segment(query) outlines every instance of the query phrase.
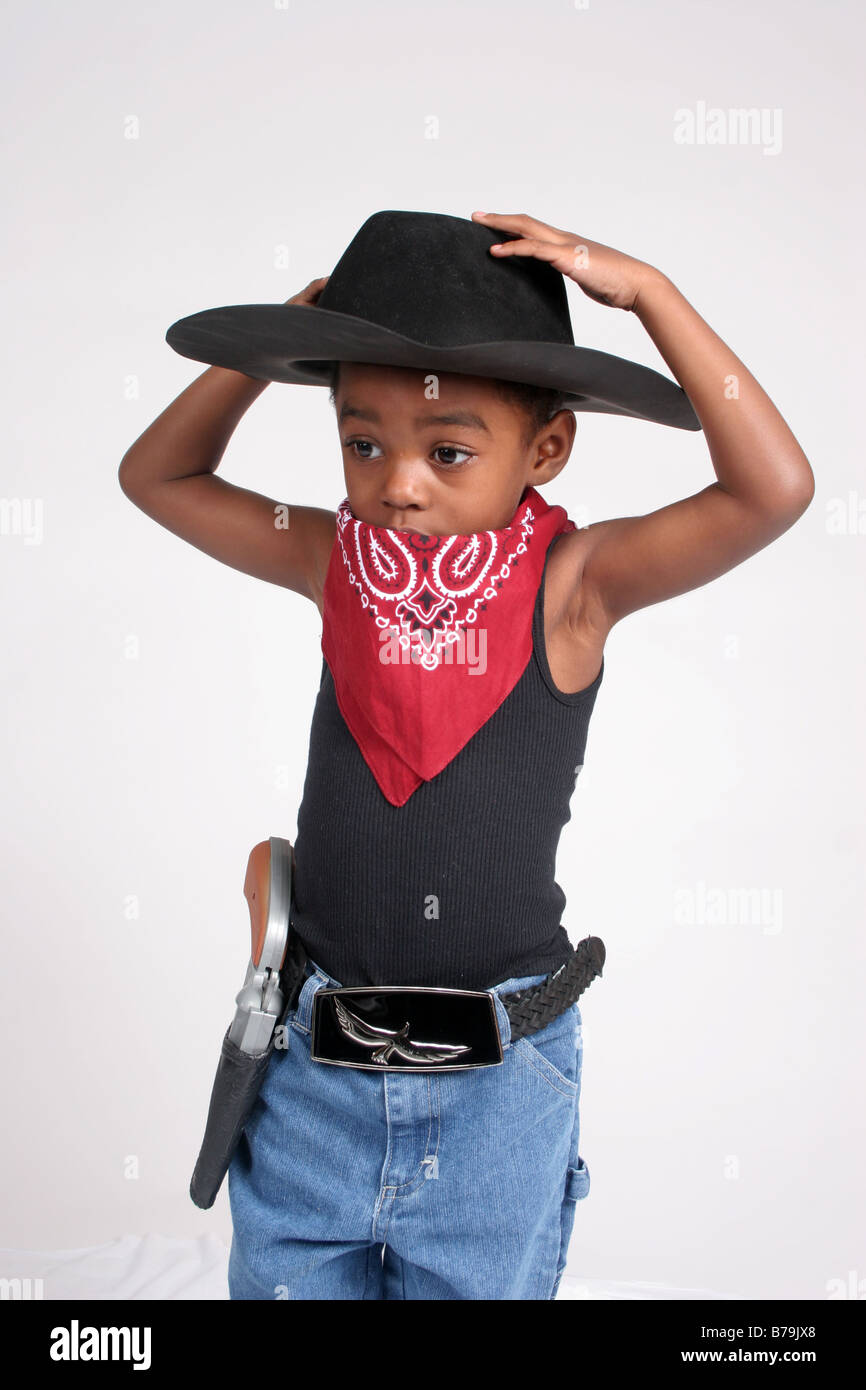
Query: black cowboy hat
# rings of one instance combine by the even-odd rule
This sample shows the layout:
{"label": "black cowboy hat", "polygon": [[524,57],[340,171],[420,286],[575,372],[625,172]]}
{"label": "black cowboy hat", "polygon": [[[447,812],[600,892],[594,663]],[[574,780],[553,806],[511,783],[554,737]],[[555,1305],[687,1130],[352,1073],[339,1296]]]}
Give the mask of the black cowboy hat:
{"label": "black cowboy hat", "polygon": [[332,363],[340,361],[411,367],[429,372],[477,375],[557,389],[566,395],[565,409],[629,416],[682,429],[702,429],[687,394],[674,381],[646,366],[574,343],[564,277],[545,262],[527,256],[497,260],[488,253],[489,245],[512,236],[463,218],[436,213],[387,210],[370,215],[344,252],[314,305],[248,304],[210,308],[176,321],[166,332],[166,342],[183,357],[236,370],[257,379],[294,384],[328,385]]}

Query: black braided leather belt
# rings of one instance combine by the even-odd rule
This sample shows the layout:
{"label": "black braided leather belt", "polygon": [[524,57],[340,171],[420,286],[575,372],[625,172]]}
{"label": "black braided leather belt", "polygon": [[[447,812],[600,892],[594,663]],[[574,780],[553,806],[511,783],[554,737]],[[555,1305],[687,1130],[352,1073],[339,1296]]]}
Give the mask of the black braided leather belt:
{"label": "black braided leather belt", "polygon": [[[425,1071],[495,1065],[504,1060],[493,992],[421,987],[369,986],[318,989],[313,998],[310,1057],[323,1063],[389,1071]],[[571,1007],[596,976],[602,976],[606,947],[599,937],[584,937],[565,964],[538,985],[499,996],[509,1016],[512,1042],[540,1030]],[[289,991],[287,1011],[296,1003],[304,980],[305,954],[296,937],[291,957],[296,973]]]}

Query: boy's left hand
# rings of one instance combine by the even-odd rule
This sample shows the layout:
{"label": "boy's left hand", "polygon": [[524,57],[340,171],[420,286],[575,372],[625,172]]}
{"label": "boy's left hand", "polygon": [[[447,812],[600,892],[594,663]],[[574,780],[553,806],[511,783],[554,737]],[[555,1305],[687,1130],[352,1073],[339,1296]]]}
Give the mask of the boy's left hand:
{"label": "boy's left hand", "polygon": [[472,219],[491,228],[517,234],[518,239],[491,246],[491,255],[503,259],[509,256],[533,256],[550,264],[564,275],[576,282],[588,297],[606,306],[630,311],[635,308],[641,287],[649,276],[658,276],[659,272],[652,266],[609,247],[546,224],[525,214],[504,214],[473,212]]}

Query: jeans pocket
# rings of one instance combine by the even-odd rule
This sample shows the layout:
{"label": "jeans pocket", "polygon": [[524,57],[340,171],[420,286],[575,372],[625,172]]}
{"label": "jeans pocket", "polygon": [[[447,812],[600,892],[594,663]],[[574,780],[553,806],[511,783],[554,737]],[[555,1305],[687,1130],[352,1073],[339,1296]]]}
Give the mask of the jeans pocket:
{"label": "jeans pocket", "polygon": [[582,1157],[578,1156],[577,1165],[568,1168],[567,1173],[565,1195],[565,1201],[574,1203],[588,1196],[590,1188],[590,1172],[588,1166]]}
{"label": "jeans pocket", "polygon": [[567,1256],[574,1225],[577,1202],[588,1195],[590,1187],[590,1176],[589,1169],[582,1157],[578,1155],[573,1159],[574,1165],[567,1168],[565,1188],[561,1211],[561,1232],[560,1247],[551,1298],[555,1298],[567,1263]]}
{"label": "jeans pocket", "polygon": [[513,1044],[516,1054],[553,1086],[571,1096],[577,1096],[580,1089],[582,1058],[582,1026],[577,1004],[575,1004],[541,1030],[519,1039]]}

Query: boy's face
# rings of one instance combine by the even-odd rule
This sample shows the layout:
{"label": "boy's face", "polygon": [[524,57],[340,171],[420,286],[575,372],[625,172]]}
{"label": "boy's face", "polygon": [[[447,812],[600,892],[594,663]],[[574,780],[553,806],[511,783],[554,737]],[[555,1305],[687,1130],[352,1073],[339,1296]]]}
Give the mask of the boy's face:
{"label": "boy's face", "polygon": [[[341,362],[335,404],[349,504],[355,517],[372,525],[433,535],[468,534],[510,524],[526,487],[540,485],[555,477],[568,460],[575,432],[574,415],[562,410],[527,444],[528,418],[519,406],[501,398],[493,384],[484,378],[454,374],[433,374],[417,369]],[[438,386],[438,398],[427,399],[430,377]]]}

